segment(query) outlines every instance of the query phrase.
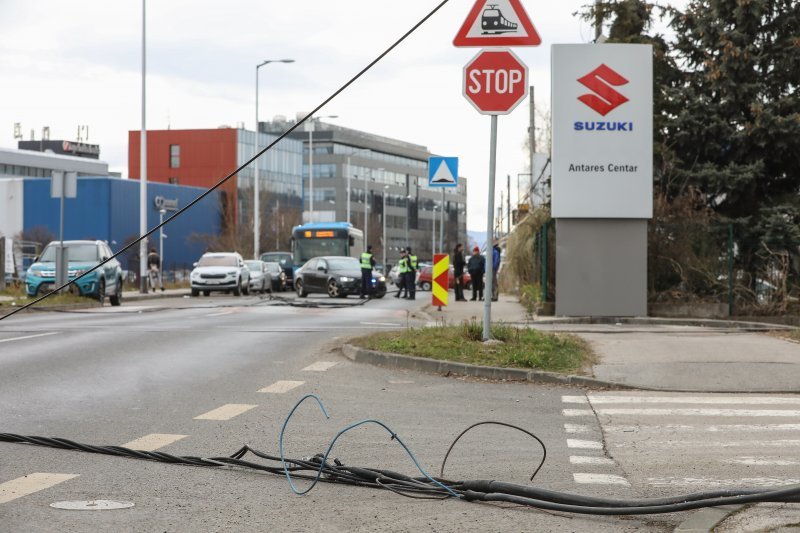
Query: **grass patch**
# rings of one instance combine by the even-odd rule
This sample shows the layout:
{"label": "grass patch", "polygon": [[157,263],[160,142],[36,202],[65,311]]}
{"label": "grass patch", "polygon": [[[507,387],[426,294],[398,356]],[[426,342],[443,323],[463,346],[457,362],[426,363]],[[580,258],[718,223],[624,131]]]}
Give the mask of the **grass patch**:
{"label": "grass patch", "polygon": [[[82,296],[67,292],[67,293],[53,295],[47,298],[34,307],[44,307],[74,304],[85,304],[97,301],[89,296]],[[12,285],[7,285],[6,289],[0,292],[0,296],[4,296],[13,298],[13,300],[0,302],[0,305],[10,307],[21,306],[31,302],[35,299],[27,296],[23,285],[16,286]]]}
{"label": "grass patch", "polygon": [[528,328],[520,328],[496,323],[491,328],[492,338],[500,342],[482,343],[482,324],[472,319],[457,326],[440,326],[425,328],[411,328],[400,331],[383,332],[352,340],[353,344],[366,349],[486,366],[534,369],[564,373],[580,373],[594,361],[594,355],[586,342],[572,334],[543,332]]}

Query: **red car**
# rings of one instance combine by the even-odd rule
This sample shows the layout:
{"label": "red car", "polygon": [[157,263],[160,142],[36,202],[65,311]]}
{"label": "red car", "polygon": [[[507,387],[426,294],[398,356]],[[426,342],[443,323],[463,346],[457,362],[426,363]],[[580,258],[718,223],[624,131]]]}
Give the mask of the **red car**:
{"label": "red car", "polygon": [[[417,279],[417,284],[420,289],[424,291],[429,291],[432,287],[432,276],[433,266],[427,266],[420,269]],[[449,289],[455,289],[455,281],[454,270],[451,264],[449,271]],[[471,277],[469,273],[465,271],[463,277],[465,290],[471,289]]]}

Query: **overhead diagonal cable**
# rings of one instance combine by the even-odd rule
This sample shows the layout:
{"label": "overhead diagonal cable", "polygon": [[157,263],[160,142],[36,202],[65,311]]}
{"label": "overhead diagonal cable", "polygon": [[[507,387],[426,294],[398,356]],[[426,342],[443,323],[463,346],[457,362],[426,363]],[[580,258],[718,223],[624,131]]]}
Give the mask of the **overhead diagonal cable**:
{"label": "overhead diagonal cable", "polygon": [[[398,39],[366,66],[316,107],[264,148],[185,206],[138,238],[108,258],[74,279],[60,286],[53,291],[0,317],[3,320],[17,313],[35,305],[51,295],[59,292],[114,259],[157,231],[185,212],[251,164],[258,158],[286,137],[340,94],[374,66],[406,39],[445,5],[449,0],[442,1]],[[258,133],[258,127],[256,123],[256,136]]]}

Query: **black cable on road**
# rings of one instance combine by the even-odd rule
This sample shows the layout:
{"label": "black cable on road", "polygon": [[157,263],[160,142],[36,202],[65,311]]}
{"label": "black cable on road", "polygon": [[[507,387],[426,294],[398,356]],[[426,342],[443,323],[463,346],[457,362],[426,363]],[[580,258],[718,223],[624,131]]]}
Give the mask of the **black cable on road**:
{"label": "black cable on road", "polygon": [[251,164],[310,118],[367,72],[413,33],[445,5],[450,0],[442,0],[439,4],[378,56],[359,72],[307,114],[263,149],[219,181],[209,189],[180,209],[168,218],[151,229],[146,233],[127,245],[107,259],[99,263],[79,276],[55,289],[50,293],[44,295],[0,317],[1,321],[18,313],[61,291],[87,275],[93,272],[113,259],[122,254],[169,223],[174,219],[182,214]]}

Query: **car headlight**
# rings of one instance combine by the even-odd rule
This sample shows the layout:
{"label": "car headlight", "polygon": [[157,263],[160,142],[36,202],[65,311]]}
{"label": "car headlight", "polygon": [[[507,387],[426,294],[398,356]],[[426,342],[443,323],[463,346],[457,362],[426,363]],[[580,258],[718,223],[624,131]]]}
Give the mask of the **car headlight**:
{"label": "car headlight", "polygon": [[75,277],[78,277],[86,273],[88,269],[79,269],[74,272]]}
{"label": "car headlight", "polygon": [[38,274],[33,270],[33,269],[29,268],[26,273],[26,276],[33,276]]}
{"label": "car headlight", "polygon": [[341,282],[351,282],[355,280],[355,278],[343,276],[339,278]]}
{"label": "car headlight", "polygon": [[192,271],[190,275],[190,278],[193,279],[198,279],[200,276],[199,272],[195,271]]}
{"label": "car headlight", "polygon": [[378,278],[380,282],[385,282],[385,279],[387,279],[383,276],[381,276]]}
{"label": "car headlight", "polygon": [[225,274],[229,277],[236,276],[237,272],[235,271],[230,271]]}

